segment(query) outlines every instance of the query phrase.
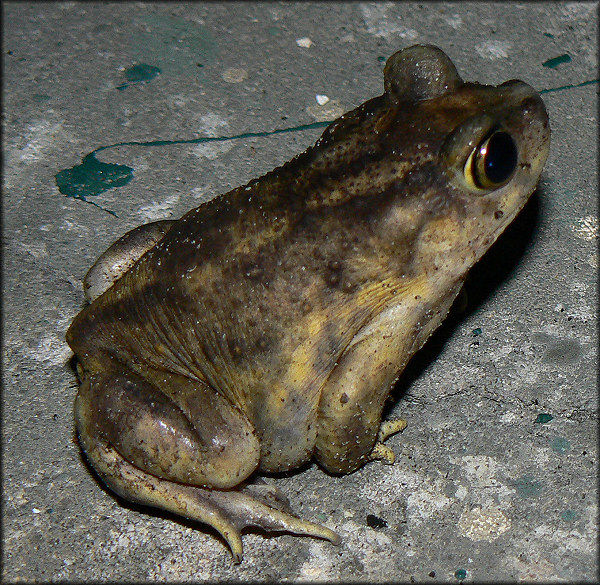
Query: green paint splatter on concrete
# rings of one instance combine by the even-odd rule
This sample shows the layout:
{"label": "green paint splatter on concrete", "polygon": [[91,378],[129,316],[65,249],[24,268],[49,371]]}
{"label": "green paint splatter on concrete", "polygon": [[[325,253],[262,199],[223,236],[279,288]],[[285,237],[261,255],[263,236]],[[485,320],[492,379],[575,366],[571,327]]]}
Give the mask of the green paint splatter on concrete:
{"label": "green paint splatter on concrete", "polygon": [[222,142],[241,139],[260,137],[266,137],[274,135],[289,133],[325,127],[332,123],[329,121],[323,121],[291,127],[259,132],[248,132],[230,136],[208,137],[202,137],[194,139],[176,140],[134,141],[126,141],[100,147],[93,151],[89,156],[93,155],[102,151],[123,146],[150,147],[186,144],[198,144],[214,142]]}
{"label": "green paint splatter on concrete", "polygon": [[533,476],[525,475],[515,480],[514,485],[519,495],[524,498],[533,497],[540,495],[543,486],[542,482],[537,481]]}
{"label": "green paint splatter on concrete", "polygon": [[478,336],[482,334],[482,329],[480,328],[475,328],[472,332],[474,336]]}
{"label": "green paint splatter on concrete", "polygon": [[553,420],[553,416],[551,414],[545,413],[539,413],[537,417],[534,422],[534,424],[545,424]]}
{"label": "green paint splatter on concrete", "polygon": [[61,170],[55,176],[56,185],[62,194],[87,202],[116,216],[114,212],[103,208],[95,202],[89,201],[88,197],[96,196],[112,188],[121,187],[127,184],[133,177],[133,168],[123,165],[99,162],[95,155],[102,151],[117,147],[128,146],[155,147],[183,144],[198,144],[212,142],[221,142],[239,139],[261,137],[306,130],[327,126],[331,122],[317,122],[309,124],[261,132],[250,132],[232,136],[212,137],[203,137],[195,139],[181,140],[159,140],[146,142],[136,141],[126,141],[100,147],[88,154],[82,159],[82,163],[71,168]]}
{"label": "green paint splatter on concrete", "polygon": [[570,442],[566,439],[562,437],[556,437],[551,441],[550,445],[552,450],[558,453],[563,454],[568,452],[571,450],[571,446]]}
{"label": "green paint splatter on concrete", "polygon": [[600,79],[592,79],[594,80],[589,80],[576,84],[570,84],[553,88],[544,89],[539,91],[539,94],[543,94],[560,91],[582,87],[593,84],[596,84],[600,82]]}
{"label": "green paint splatter on concrete", "polygon": [[550,33],[543,33],[543,35],[549,38],[555,38],[553,37],[555,36]]}
{"label": "green paint splatter on concrete", "polygon": [[466,570],[461,568],[462,569],[457,569],[454,574],[455,578],[458,580],[464,580],[467,576],[467,572]]}
{"label": "green paint splatter on concrete", "polygon": [[[82,159],[82,163],[71,168],[62,170],[55,175],[55,182],[60,192],[64,195],[90,203],[99,207],[96,203],[88,201],[88,197],[96,196],[112,188],[124,186],[133,178],[133,169],[129,166],[98,161],[95,155],[96,151],[89,154]],[[103,209],[111,214],[116,215],[113,211]]]}
{"label": "green paint splatter on concrete", "polygon": [[558,65],[571,62],[571,58],[567,53],[545,61],[542,65],[543,67],[552,68],[556,68]]}
{"label": "green paint splatter on concrete", "polygon": [[[97,160],[95,155],[101,151],[122,146],[142,146],[146,147],[217,142],[257,137],[266,137],[274,135],[301,131],[328,126],[333,120],[268,131],[244,133],[232,136],[208,137],[186,140],[128,141],[100,147],[83,157],[81,164],[58,172],[54,178],[60,193],[87,202],[116,216],[114,212],[103,208],[87,198],[99,195],[110,189],[126,185],[133,176],[133,168],[123,165],[104,163]],[[148,30],[132,34],[131,41],[133,45],[131,53],[139,52],[142,57],[166,63],[172,73],[183,67],[197,72],[203,70],[205,62],[211,63],[218,53],[218,46],[208,31],[199,25],[179,18],[149,15],[143,18]],[[141,63],[128,69],[125,75],[130,83],[149,81],[162,72],[160,68]],[[538,93],[546,93],[581,87],[600,82],[599,78],[580,83],[542,90]],[[535,422],[544,423],[552,419],[551,415],[540,414]],[[43,102],[51,97],[40,93],[35,99]],[[472,332],[477,336],[481,330],[477,328]],[[378,57],[378,61],[385,62],[385,57]],[[547,421],[542,417],[550,417]]]}
{"label": "green paint splatter on concrete", "polygon": [[575,510],[567,509],[561,513],[561,518],[563,521],[570,522],[575,520],[578,518],[578,514]]}
{"label": "green paint splatter on concrete", "polygon": [[150,81],[150,80],[155,78],[162,71],[157,67],[153,66],[141,63],[143,64],[138,64],[131,67],[125,71],[126,79],[130,82]]}
{"label": "green paint splatter on concrete", "polygon": [[[140,14],[139,23],[130,32],[128,53],[141,62],[150,62],[159,67],[165,75],[180,75],[198,77],[203,75],[203,69],[197,67],[197,63],[208,65],[214,61],[219,51],[217,41],[208,29],[196,22],[175,16],[160,14]],[[225,37],[222,42],[227,43],[229,39]]]}
{"label": "green paint splatter on concrete", "polygon": [[130,85],[137,83],[146,83],[150,81],[160,74],[161,72],[160,68],[142,63],[141,64],[137,64],[125,70],[125,75],[127,82],[117,87],[118,90],[123,90]]}

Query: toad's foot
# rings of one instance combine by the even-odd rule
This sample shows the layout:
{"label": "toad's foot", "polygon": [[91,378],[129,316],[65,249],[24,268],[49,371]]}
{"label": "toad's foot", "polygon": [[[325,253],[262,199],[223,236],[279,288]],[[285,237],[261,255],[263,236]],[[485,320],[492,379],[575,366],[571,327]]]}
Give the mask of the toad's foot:
{"label": "toad's foot", "polygon": [[384,441],[392,435],[402,431],[407,427],[407,421],[403,419],[397,419],[383,422],[382,421],[375,446],[369,455],[369,460],[380,460],[387,464],[393,464],[395,461],[395,455],[392,449],[385,445],[384,446]]}
{"label": "toad's foot", "polygon": [[112,447],[106,445],[96,449],[96,456],[101,455],[102,465],[95,461],[95,466],[111,489],[128,500],[162,509],[187,518],[205,523],[216,529],[227,542],[231,550],[234,563],[241,563],[243,550],[241,532],[246,527],[257,527],[269,532],[287,532],[325,539],[337,545],[341,541],[339,535],[324,526],[301,519],[291,513],[285,497],[275,488],[266,484],[249,484],[237,490],[214,490],[186,485],[159,478],[141,470],[127,461]]}

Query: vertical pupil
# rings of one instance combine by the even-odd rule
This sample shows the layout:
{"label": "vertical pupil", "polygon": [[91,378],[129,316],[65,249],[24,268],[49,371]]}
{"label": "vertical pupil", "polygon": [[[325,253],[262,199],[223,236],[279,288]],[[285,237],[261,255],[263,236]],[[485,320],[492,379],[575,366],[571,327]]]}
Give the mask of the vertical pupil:
{"label": "vertical pupil", "polygon": [[504,132],[497,132],[490,137],[482,152],[484,159],[484,164],[485,174],[489,181],[495,184],[501,183],[507,180],[513,172],[517,164],[518,156],[516,145],[510,135]]}

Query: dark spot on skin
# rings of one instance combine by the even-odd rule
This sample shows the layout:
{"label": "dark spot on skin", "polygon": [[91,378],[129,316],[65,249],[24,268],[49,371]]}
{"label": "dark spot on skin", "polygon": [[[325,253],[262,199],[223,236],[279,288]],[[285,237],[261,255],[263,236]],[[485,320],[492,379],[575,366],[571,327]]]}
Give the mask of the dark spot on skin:
{"label": "dark spot on skin", "polygon": [[337,287],[341,281],[341,277],[339,273],[330,273],[326,275],[325,280],[326,284],[331,287]]}
{"label": "dark spot on skin", "polygon": [[313,257],[318,260],[322,260],[323,259],[323,255],[320,249],[318,248],[314,248],[312,252]]}
{"label": "dark spot on skin", "polygon": [[269,349],[270,343],[266,336],[261,336],[257,339],[256,344],[256,346],[259,351],[263,351],[263,352]]}
{"label": "dark spot on skin", "polygon": [[504,214],[501,210],[496,210],[494,213],[494,218],[497,220],[502,218]]}
{"label": "dark spot on skin", "polygon": [[243,274],[248,278],[255,280],[260,278],[264,273],[264,269],[260,266],[254,263],[248,263],[243,268]]}
{"label": "dark spot on skin", "polygon": [[230,299],[230,307],[232,310],[230,316],[232,320],[236,317],[233,315],[235,314],[235,310],[238,310],[244,307],[240,299],[236,297]]}
{"label": "dark spot on skin", "polygon": [[349,400],[349,399],[348,395],[344,392],[340,397],[340,403],[342,404],[346,404]]}
{"label": "dark spot on skin", "polygon": [[241,343],[237,340],[228,340],[228,345],[231,355],[235,361],[239,361],[239,360],[244,354],[244,350]]}
{"label": "dark spot on skin", "polygon": [[327,272],[325,276],[325,281],[328,286],[334,288],[338,287],[342,282],[343,264],[341,260],[335,259],[330,259],[327,263]]}
{"label": "dark spot on skin", "polygon": [[341,286],[343,292],[348,294],[353,292],[356,288],[357,284],[351,281],[347,280],[345,280],[342,285],[342,288]]}

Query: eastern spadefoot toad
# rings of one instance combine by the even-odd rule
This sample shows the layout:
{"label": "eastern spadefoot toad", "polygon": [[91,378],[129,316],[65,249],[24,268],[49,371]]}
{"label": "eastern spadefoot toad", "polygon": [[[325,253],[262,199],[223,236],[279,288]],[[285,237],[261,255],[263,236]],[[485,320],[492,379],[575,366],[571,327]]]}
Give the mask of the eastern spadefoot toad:
{"label": "eastern spadefoot toad", "polygon": [[296,517],[274,489],[248,480],[254,473],[288,471],[314,458],[327,472],[348,474],[373,459],[393,460],[393,453],[382,441],[405,426],[403,421],[380,422],[385,399],[408,361],[444,319],[468,272],[514,218],[534,190],[548,154],[550,131],[543,100],[530,86],[518,80],[491,86],[463,82],[447,55],[432,46],[414,46],[390,56],[384,70],[384,92],[330,124],[315,145],[286,164],[187,213],[181,219],[144,225],[118,240],[89,271],[84,283],[90,302],[73,321],[66,338],[76,354],[81,384],[74,407],[80,444],[104,482],[122,497],[212,525],[227,540],[236,562],[242,559],[241,529],[251,526],[324,538],[337,543],[340,537],[329,528]]}

